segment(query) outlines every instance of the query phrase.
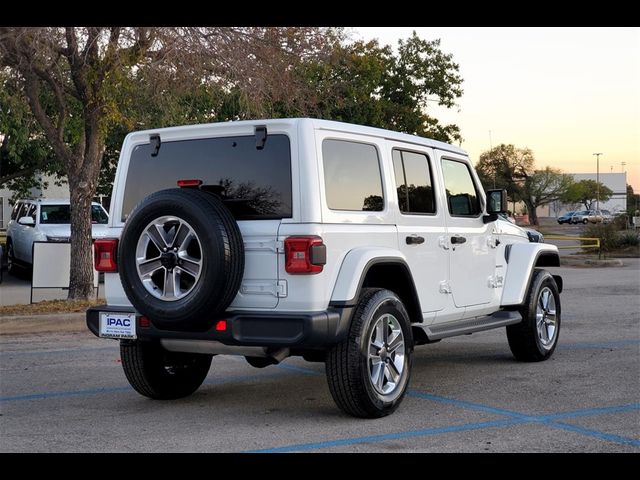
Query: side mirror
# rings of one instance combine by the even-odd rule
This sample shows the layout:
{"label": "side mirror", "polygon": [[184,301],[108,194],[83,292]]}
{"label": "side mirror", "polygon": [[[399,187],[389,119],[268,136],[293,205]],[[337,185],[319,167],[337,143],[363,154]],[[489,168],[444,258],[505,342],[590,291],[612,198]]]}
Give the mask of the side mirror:
{"label": "side mirror", "polygon": [[19,217],[18,223],[22,225],[29,226],[35,226],[35,222],[33,218],[29,216],[25,216],[20,218]]}
{"label": "side mirror", "polygon": [[503,189],[497,190],[489,190],[487,193],[487,206],[486,208],[487,214],[492,215],[502,213],[506,213],[508,209],[507,191]]}

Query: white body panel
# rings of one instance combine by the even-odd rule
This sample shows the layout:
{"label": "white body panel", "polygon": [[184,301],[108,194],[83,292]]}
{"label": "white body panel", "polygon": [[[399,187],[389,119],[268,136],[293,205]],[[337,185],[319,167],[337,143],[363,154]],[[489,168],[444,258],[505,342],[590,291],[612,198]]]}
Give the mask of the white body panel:
{"label": "white body panel", "polygon": [[512,244],[509,256],[509,267],[506,275],[504,288],[501,301],[501,306],[518,305],[522,303],[527,290],[530,274],[540,253],[546,253],[557,254],[558,250],[556,245],[533,243],[534,244],[522,243]]}
{"label": "white body panel", "polygon": [[[470,163],[464,151],[440,142],[378,129],[310,119],[284,119],[189,126],[133,133],[127,136],[123,145],[112,196],[108,237],[119,237],[122,231],[121,210],[129,159],[134,146],[149,142],[149,134],[160,134],[163,142],[220,136],[253,135],[255,125],[266,125],[269,134],[286,134],[291,143],[292,217],[279,220],[239,221],[246,253],[245,271],[240,290],[229,309],[234,310],[297,312],[317,312],[326,310],[331,302],[355,302],[362,274],[369,262],[382,258],[405,262],[411,272],[422,312],[423,325],[440,325],[494,313],[504,305],[512,305],[522,300],[537,251],[557,252],[554,246],[529,243],[522,229],[501,220],[485,224],[481,215],[474,218],[451,217],[447,208],[441,163],[443,157]],[[370,144],[376,148],[380,161],[384,202],[383,211],[336,211],[328,207],[324,182],[322,143],[327,138]],[[434,215],[402,215],[399,210],[391,153],[394,146],[426,154],[431,164],[437,209]],[[310,275],[290,275],[285,270],[284,241],[290,235],[318,235],[326,246],[327,262],[321,273]],[[116,306],[129,305],[118,274],[105,274],[107,303]],[[480,200],[484,210],[485,198],[475,171],[471,168],[473,179],[480,192]],[[407,245],[406,236],[423,236],[424,244]],[[450,240],[453,235],[464,236],[467,242],[453,246]],[[513,242],[510,264],[504,258],[505,246]]]}

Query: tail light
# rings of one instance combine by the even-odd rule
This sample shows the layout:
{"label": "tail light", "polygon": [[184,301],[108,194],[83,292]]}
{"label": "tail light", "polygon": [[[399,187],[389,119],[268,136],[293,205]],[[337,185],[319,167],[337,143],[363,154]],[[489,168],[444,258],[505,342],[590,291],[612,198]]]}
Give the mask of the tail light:
{"label": "tail light", "polygon": [[94,243],[94,255],[95,269],[99,272],[117,272],[117,262],[116,257],[118,239],[96,239]]}
{"label": "tail light", "polygon": [[285,239],[284,243],[285,251],[285,271],[290,274],[316,274],[322,272],[323,267],[326,263],[326,247],[323,243],[322,238],[317,236],[292,236]]}

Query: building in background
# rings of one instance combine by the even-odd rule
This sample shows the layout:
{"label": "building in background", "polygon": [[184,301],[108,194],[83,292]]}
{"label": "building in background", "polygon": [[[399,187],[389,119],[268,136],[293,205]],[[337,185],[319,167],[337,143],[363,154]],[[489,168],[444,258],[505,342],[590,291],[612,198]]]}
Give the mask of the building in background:
{"label": "building in background", "polygon": [[[54,177],[40,174],[35,174],[40,177],[41,183],[47,183],[47,188],[33,188],[30,192],[30,198],[54,198],[65,199],[70,197],[68,185],[66,181],[62,181]],[[5,188],[0,188],[0,230],[5,230],[10,219],[11,212],[13,207],[8,201],[14,193],[10,190]],[[62,185],[56,185],[55,181],[62,182]]]}
{"label": "building in background", "polygon": [[[609,188],[613,193],[610,199],[606,202],[600,201],[599,206],[601,210],[608,210],[613,214],[627,209],[627,194],[626,190],[627,182],[627,176],[626,172],[620,173],[604,173],[600,172],[599,177],[600,183]],[[582,210],[585,208],[583,204],[578,205],[574,204],[567,205],[560,202],[553,202],[553,203],[537,208],[538,217],[558,217],[571,210]],[[576,182],[583,180],[592,180],[596,181],[597,173],[570,173]],[[593,207],[595,210],[595,201]]]}

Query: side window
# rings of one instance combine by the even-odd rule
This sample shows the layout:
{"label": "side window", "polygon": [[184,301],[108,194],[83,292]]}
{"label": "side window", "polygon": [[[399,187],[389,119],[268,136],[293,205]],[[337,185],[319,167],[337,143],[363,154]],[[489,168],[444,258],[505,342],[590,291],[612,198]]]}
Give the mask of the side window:
{"label": "side window", "polygon": [[19,220],[18,213],[24,204],[21,202],[17,202],[14,206],[11,215],[11,220],[16,220],[17,222],[18,218]]}
{"label": "side window", "polygon": [[36,217],[37,205],[35,204],[31,204],[28,211],[27,211],[26,215],[31,217],[34,221],[35,222],[36,221]]}
{"label": "side window", "polygon": [[96,205],[92,205],[91,209],[92,219],[92,223],[101,224],[108,224],[108,216],[102,207]]}
{"label": "side window", "polygon": [[432,178],[427,156],[419,153],[404,151],[394,149],[392,154],[394,171],[397,189],[400,211],[405,214],[433,214],[436,212]]}
{"label": "side window", "polygon": [[325,187],[328,207],[333,210],[368,211],[383,211],[384,203],[380,165],[377,149],[373,145],[348,141],[326,139],[323,143],[322,147]]}
{"label": "side window", "polygon": [[443,159],[442,162],[443,174],[446,191],[447,201],[449,211],[452,216],[477,216],[481,213],[479,195],[472,178],[471,173],[468,167],[465,163],[453,160]]}

